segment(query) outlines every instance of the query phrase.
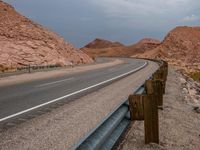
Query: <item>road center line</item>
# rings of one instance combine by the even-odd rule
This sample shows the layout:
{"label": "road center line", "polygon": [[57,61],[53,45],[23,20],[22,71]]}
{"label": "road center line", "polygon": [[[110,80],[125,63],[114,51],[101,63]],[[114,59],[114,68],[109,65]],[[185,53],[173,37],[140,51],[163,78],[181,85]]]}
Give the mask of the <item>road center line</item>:
{"label": "road center line", "polygon": [[42,84],[35,86],[37,87],[41,87],[50,85],[62,82],[67,81],[74,79],[74,77],[69,78],[65,79],[52,82]]}
{"label": "road center line", "polygon": [[110,79],[104,81],[99,83],[85,88],[78,91],[76,91],[72,93],[66,95],[52,100],[47,102],[33,107],[20,112],[16,113],[0,119],[0,122],[2,122],[11,118],[14,118],[15,117],[31,111],[53,103],[64,99],[77,94],[99,86],[107,83],[118,79],[131,74],[145,67],[148,63],[146,61],[143,65],[133,70],[120,75]]}

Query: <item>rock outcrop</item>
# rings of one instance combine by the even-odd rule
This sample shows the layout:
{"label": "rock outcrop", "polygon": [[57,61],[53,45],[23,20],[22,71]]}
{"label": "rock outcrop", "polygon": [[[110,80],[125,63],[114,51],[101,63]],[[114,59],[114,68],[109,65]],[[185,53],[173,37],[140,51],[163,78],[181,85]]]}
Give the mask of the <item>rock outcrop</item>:
{"label": "rock outcrop", "polygon": [[144,52],[152,49],[156,47],[160,44],[160,41],[154,39],[146,38],[141,40],[137,43],[132,45],[126,46],[118,42],[112,42],[105,40],[100,40],[102,39],[95,40],[92,42],[88,44],[84,47],[81,49],[90,56],[92,57],[103,56],[131,56],[135,54],[141,53],[145,53]]}
{"label": "rock outcrop", "polygon": [[140,57],[157,58],[161,58],[166,60],[172,64],[173,64],[181,69],[183,69],[187,72],[190,72],[196,70],[200,70],[200,27],[188,27],[184,26],[182,27],[177,27],[168,33],[167,35],[159,46],[152,50],[142,54],[139,54],[136,56]]}
{"label": "rock outcrop", "polygon": [[55,33],[28,19],[17,12],[15,10],[13,7],[2,1],[0,1],[0,60],[0,69],[7,68],[7,69],[12,68],[21,67],[29,65],[52,65],[57,64],[63,66],[73,63],[73,64],[88,63],[92,62],[92,59],[82,51],[75,48],[70,44],[68,43],[62,38]]}

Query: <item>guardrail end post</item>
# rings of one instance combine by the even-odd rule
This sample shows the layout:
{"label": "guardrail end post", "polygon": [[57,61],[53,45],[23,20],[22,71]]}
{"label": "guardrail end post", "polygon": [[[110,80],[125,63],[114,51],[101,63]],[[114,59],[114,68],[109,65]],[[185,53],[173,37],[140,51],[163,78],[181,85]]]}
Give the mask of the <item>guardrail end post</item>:
{"label": "guardrail end post", "polygon": [[156,98],[156,96],[152,94],[153,95],[140,94],[142,95],[130,95],[129,98],[129,106],[131,114],[131,120],[144,120],[145,138],[145,144],[154,143],[159,143],[159,131],[158,112],[158,106]]}
{"label": "guardrail end post", "polygon": [[157,101],[155,99],[155,95],[147,95],[145,96],[144,97],[144,119],[145,135],[145,144],[154,143],[160,144],[159,143],[159,127],[158,116]]}

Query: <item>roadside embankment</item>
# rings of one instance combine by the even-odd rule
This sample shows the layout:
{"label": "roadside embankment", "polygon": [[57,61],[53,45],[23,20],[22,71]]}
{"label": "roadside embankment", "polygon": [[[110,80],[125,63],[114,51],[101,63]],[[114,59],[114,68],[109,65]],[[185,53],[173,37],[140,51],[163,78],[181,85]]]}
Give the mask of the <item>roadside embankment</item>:
{"label": "roadside embankment", "polygon": [[129,130],[121,143],[118,148],[122,150],[130,150],[128,149],[137,150],[141,149],[144,150],[153,150],[157,149],[164,150],[170,150],[174,149],[179,150],[199,150],[200,146],[200,88],[200,84],[195,81],[189,77],[180,73],[180,72],[175,70],[171,65],[169,68],[169,72],[166,89],[166,93],[164,96],[164,110],[159,110],[160,141],[159,145],[155,144],[151,144],[147,145],[144,144],[144,122],[137,121],[132,124]]}
{"label": "roadside embankment", "polygon": [[77,66],[70,68],[65,68],[57,70],[46,71],[44,72],[36,72],[29,74],[28,73],[24,74],[11,76],[3,78],[0,78],[0,86],[3,86],[15,84],[32,81],[35,80],[41,80],[47,78],[57,77],[69,74],[79,73],[96,69],[107,68],[105,67],[110,67],[124,63],[126,63],[122,60],[118,59],[113,59],[112,61],[99,63],[97,64],[93,64],[82,66]]}

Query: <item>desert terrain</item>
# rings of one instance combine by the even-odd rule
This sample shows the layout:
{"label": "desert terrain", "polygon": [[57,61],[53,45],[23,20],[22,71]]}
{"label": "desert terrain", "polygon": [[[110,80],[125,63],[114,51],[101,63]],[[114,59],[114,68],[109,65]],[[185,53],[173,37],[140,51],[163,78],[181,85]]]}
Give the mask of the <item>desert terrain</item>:
{"label": "desert terrain", "polygon": [[141,40],[135,44],[129,45],[127,46],[122,44],[118,42],[114,42],[106,40],[100,39],[96,39],[88,44],[82,48],[80,49],[83,51],[87,54],[92,57],[104,56],[111,57],[118,57],[120,56],[129,57],[135,54],[138,54],[143,53],[152,49],[156,47],[160,44],[160,41],[155,39],[147,38]]}
{"label": "desert terrain", "polygon": [[84,47],[82,49],[83,51],[92,57],[101,56],[119,56],[134,57],[141,58],[162,59],[168,61],[169,63],[186,72],[187,73],[200,71],[200,58],[199,60],[200,52],[200,27],[198,27],[178,26],[170,31],[169,32],[161,42],[157,40],[150,38],[145,38],[134,44],[130,45],[127,46],[122,44],[116,45],[113,48],[113,43],[120,43],[118,42],[111,42],[111,40],[109,45],[109,41],[101,40],[101,45],[105,45],[103,47],[97,46],[95,45],[99,45],[100,41],[100,40],[95,40],[88,44]]}
{"label": "desert terrain", "polygon": [[5,70],[14,69],[30,65],[35,66],[57,65],[61,66],[65,66],[73,64],[91,63],[93,60],[83,52],[64,40],[64,39],[55,33],[23,16],[17,12],[15,10],[12,6],[0,0],[0,61],[0,70]]}
{"label": "desert terrain", "polygon": [[141,54],[136,54],[135,56],[139,57],[152,58],[164,59],[168,61],[170,64],[174,65],[180,69],[182,69],[187,72],[200,71],[200,58],[199,60],[200,54],[200,27],[193,27],[181,26],[173,29],[169,32],[159,46],[145,53]]}
{"label": "desert terrain", "polygon": [[[140,149],[153,150],[151,149],[168,150],[174,149],[181,150],[199,150],[200,146],[200,61],[200,27],[179,26],[174,28],[167,34],[163,40],[159,40],[152,38],[144,38],[133,44],[126,45],[117,41],[111,41],[100,38],[95,39],[79,49],[64,40],[61,36],[18,13],[12,6],[0,0],[0,72],[7,71],[16,71],[18,68],[30,66],[47,66],[51,65],[64,66],[70,66],[72,67],[58,69],[45,72],[37,72],[30,74],[24,74],[0,78],[1,98],[0,110],[4,110],[5,115],[3,119],[11,117],[12,121],[3,124],[4,128],[0,128],[0,149],[4,150],[19,149],[70,149],[81,139],[95,128],[104,119],[113,111],[127,99],[128,95],[137,90],[158,68],[158,64],[154,62],[137,59],[136,58],[162,59],[169,63],[169,71],[164,102],[163,110],[159,110],[160,130],[160,143],[144,145],[144,126],[142,122],[133,122],[120,142],[116,145],[116,149],[127,150],[131,149],[135,150]],[[121,79],[98,88],[91,92],[84,90],[101,85],[106,81],[107,82],[136,69],[142,67],[140,70]],[[23,106],[19,112],[25,112],[31,108],[36,111],[32,114],[27,114],[27,118],[19,115],[19,118],[12,118],[12,114],[7,114],[10,110],[6,108],[16,109],[15,115],[19,113],[18,109],[20,104]],[[113,57],[108,59],[113,61],[94,63],[96,57]],[[44,104],[46,105],[45,109],[38,110],[34,108]],[[54,104],[53,102],[59,100],[64,100]],[[52,102],[52,106],[45,103]],[[77,66],[79,64],[85,64],[87,65]],[[73,93],[81,93],[77,96]],[[130,57],[128,58],[119,58],[121,57]]]}

